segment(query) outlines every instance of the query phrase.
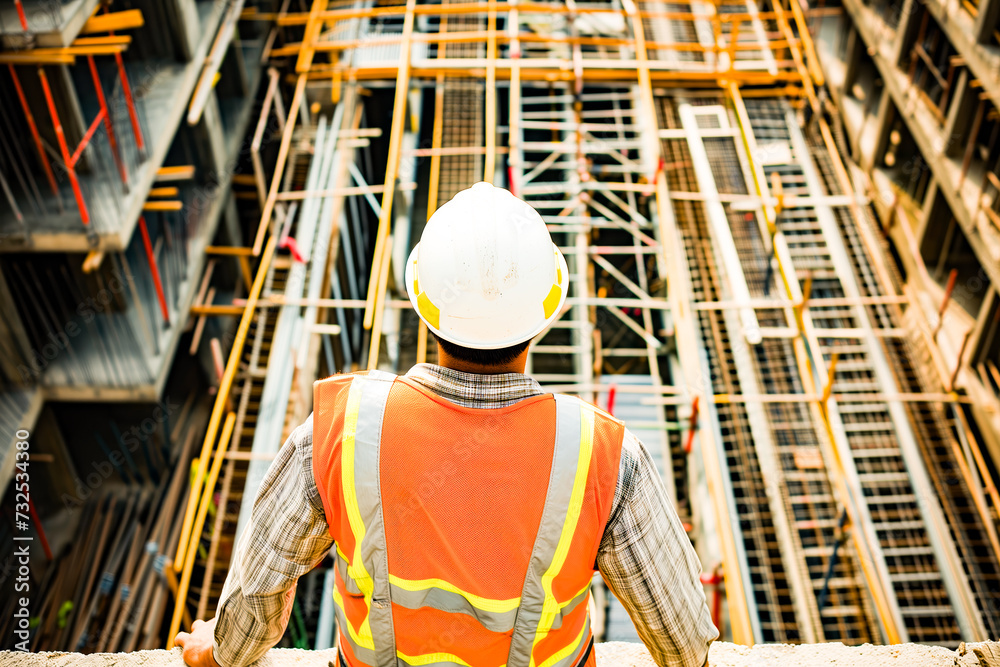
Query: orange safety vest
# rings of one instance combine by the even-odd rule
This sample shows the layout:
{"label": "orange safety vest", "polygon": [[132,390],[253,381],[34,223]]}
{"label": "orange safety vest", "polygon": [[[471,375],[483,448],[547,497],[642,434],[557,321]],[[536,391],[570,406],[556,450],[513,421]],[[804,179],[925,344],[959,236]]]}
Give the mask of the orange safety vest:
{"label": "orange safety vest", "polygon": [[548,394],[531,397],[501,409],[463,408],[437,396],[410,379],[375,371],[330,377],[315,384],[313,471],[331,533],[336,543],[335,598],[341,649],[349,666],[456,665],[482,667],[595,667],[588,604],[598,549],[614,501],[624,429],[622,423],[577,398]]}

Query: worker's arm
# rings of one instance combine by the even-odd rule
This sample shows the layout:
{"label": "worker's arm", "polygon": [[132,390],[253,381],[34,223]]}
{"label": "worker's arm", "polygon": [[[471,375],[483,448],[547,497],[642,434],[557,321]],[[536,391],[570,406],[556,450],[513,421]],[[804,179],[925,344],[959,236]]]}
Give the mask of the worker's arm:
{"label": "worker's arm", "polygon": [[701,667],[706,664],[709,646],[718,635],[709,611],[700,579],[701,567],[699,560],[667,495],[659,474],[645,446],[626,430],[614,506],[598,553],[597,564],[607,584],[626,608],[642,640],[659,666]]}
{"label": "worker's arm", "polygon": [[249,524],[244,529],[233,557],[217,611],[214,632],[214,659],[223,667],[241,667],[254,661],[281,639],[291,612],[297,579],[309,571],[324,558],[333,544],[312,473],[312,415],[305,423],[294,430],[269,468],[258,492]]}

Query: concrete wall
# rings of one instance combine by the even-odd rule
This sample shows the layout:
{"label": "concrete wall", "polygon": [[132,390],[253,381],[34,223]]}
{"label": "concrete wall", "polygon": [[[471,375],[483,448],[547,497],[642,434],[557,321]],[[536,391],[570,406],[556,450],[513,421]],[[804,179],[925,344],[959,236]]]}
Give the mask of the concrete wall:
{"label": "concrete wall", "polygon": [[[1000,656],[1000,643],[964,644],[956,652],[945,648],[912,644],[876,646],[847,647],[841,644],[789,645],[760,645],[752,647],[718,642],[711,647],[710,660],[711,667],[812,667],[822,665],[835,665],[839,667],[1000,667],[992,656]],[[142,651],[126,654],[26,653],[0,652],[0,667],[179,667],[183,667],[180,648],[169,650]],[[272,649],[255,667],[326,667],[337,664],[336,650],[308,651],[292,649]],[[598,644],[596,648],[599,665],[611,667],[656,667],[643,645],[620,643]]]}

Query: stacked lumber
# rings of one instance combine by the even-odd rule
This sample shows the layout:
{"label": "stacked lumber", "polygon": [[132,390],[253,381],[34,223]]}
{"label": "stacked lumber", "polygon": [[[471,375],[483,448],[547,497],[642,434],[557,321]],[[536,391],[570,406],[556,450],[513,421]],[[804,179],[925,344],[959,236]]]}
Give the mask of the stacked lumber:
{"label": "stacked lumber", "polygon": [[[172,603],[176,582],[170,565],[178,542],[195,444],[204,431],[205,410],[197,404],[181,423],[174,425],[170,439],[174,446],[163,449],[164,466],[159,470],[143,470],[138,479],[126,484],[106,483],[84,500],[72,538],[46,567],[32,567],[31,596],[32,635],[30,645],[31,651],[115,652],[159,648],[165,644],[164,616],[168,603]],[[5,613],[0,622],[0,630],[6,638],[11,636],[13,616]]]}

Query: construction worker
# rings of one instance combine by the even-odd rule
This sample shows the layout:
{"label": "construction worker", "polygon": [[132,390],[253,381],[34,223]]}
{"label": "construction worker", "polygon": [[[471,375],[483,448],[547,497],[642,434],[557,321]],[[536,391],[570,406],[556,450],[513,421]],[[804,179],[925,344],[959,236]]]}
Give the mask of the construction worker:
{"label": "construction worker", "polygon": [[338,375],[315,383],[314,413],[290,435],[260,486],[250,521],[237,545],[215,618],[175,638],[191,667],[240,667],[257,659],[281,638],[291,611],[296,581],[331,553],[336,571],[334,592],[341,666],[440,665],[487,667],[596,665],[589,615],[589,588],[596,569],[625,606],[657,665],[706,665],[709,646],[717,636],[699,579],[700,565],[646,448],[617,419],[574,397],[548,394],[525,371],[529,341],[561,315],[571,277],[538,212],[505,190],[482,182],[455,196],[432,216],[405,267],[406,287],[416,312],[437,339],[439,365],[419,364],[401,378],[379,371]]}

